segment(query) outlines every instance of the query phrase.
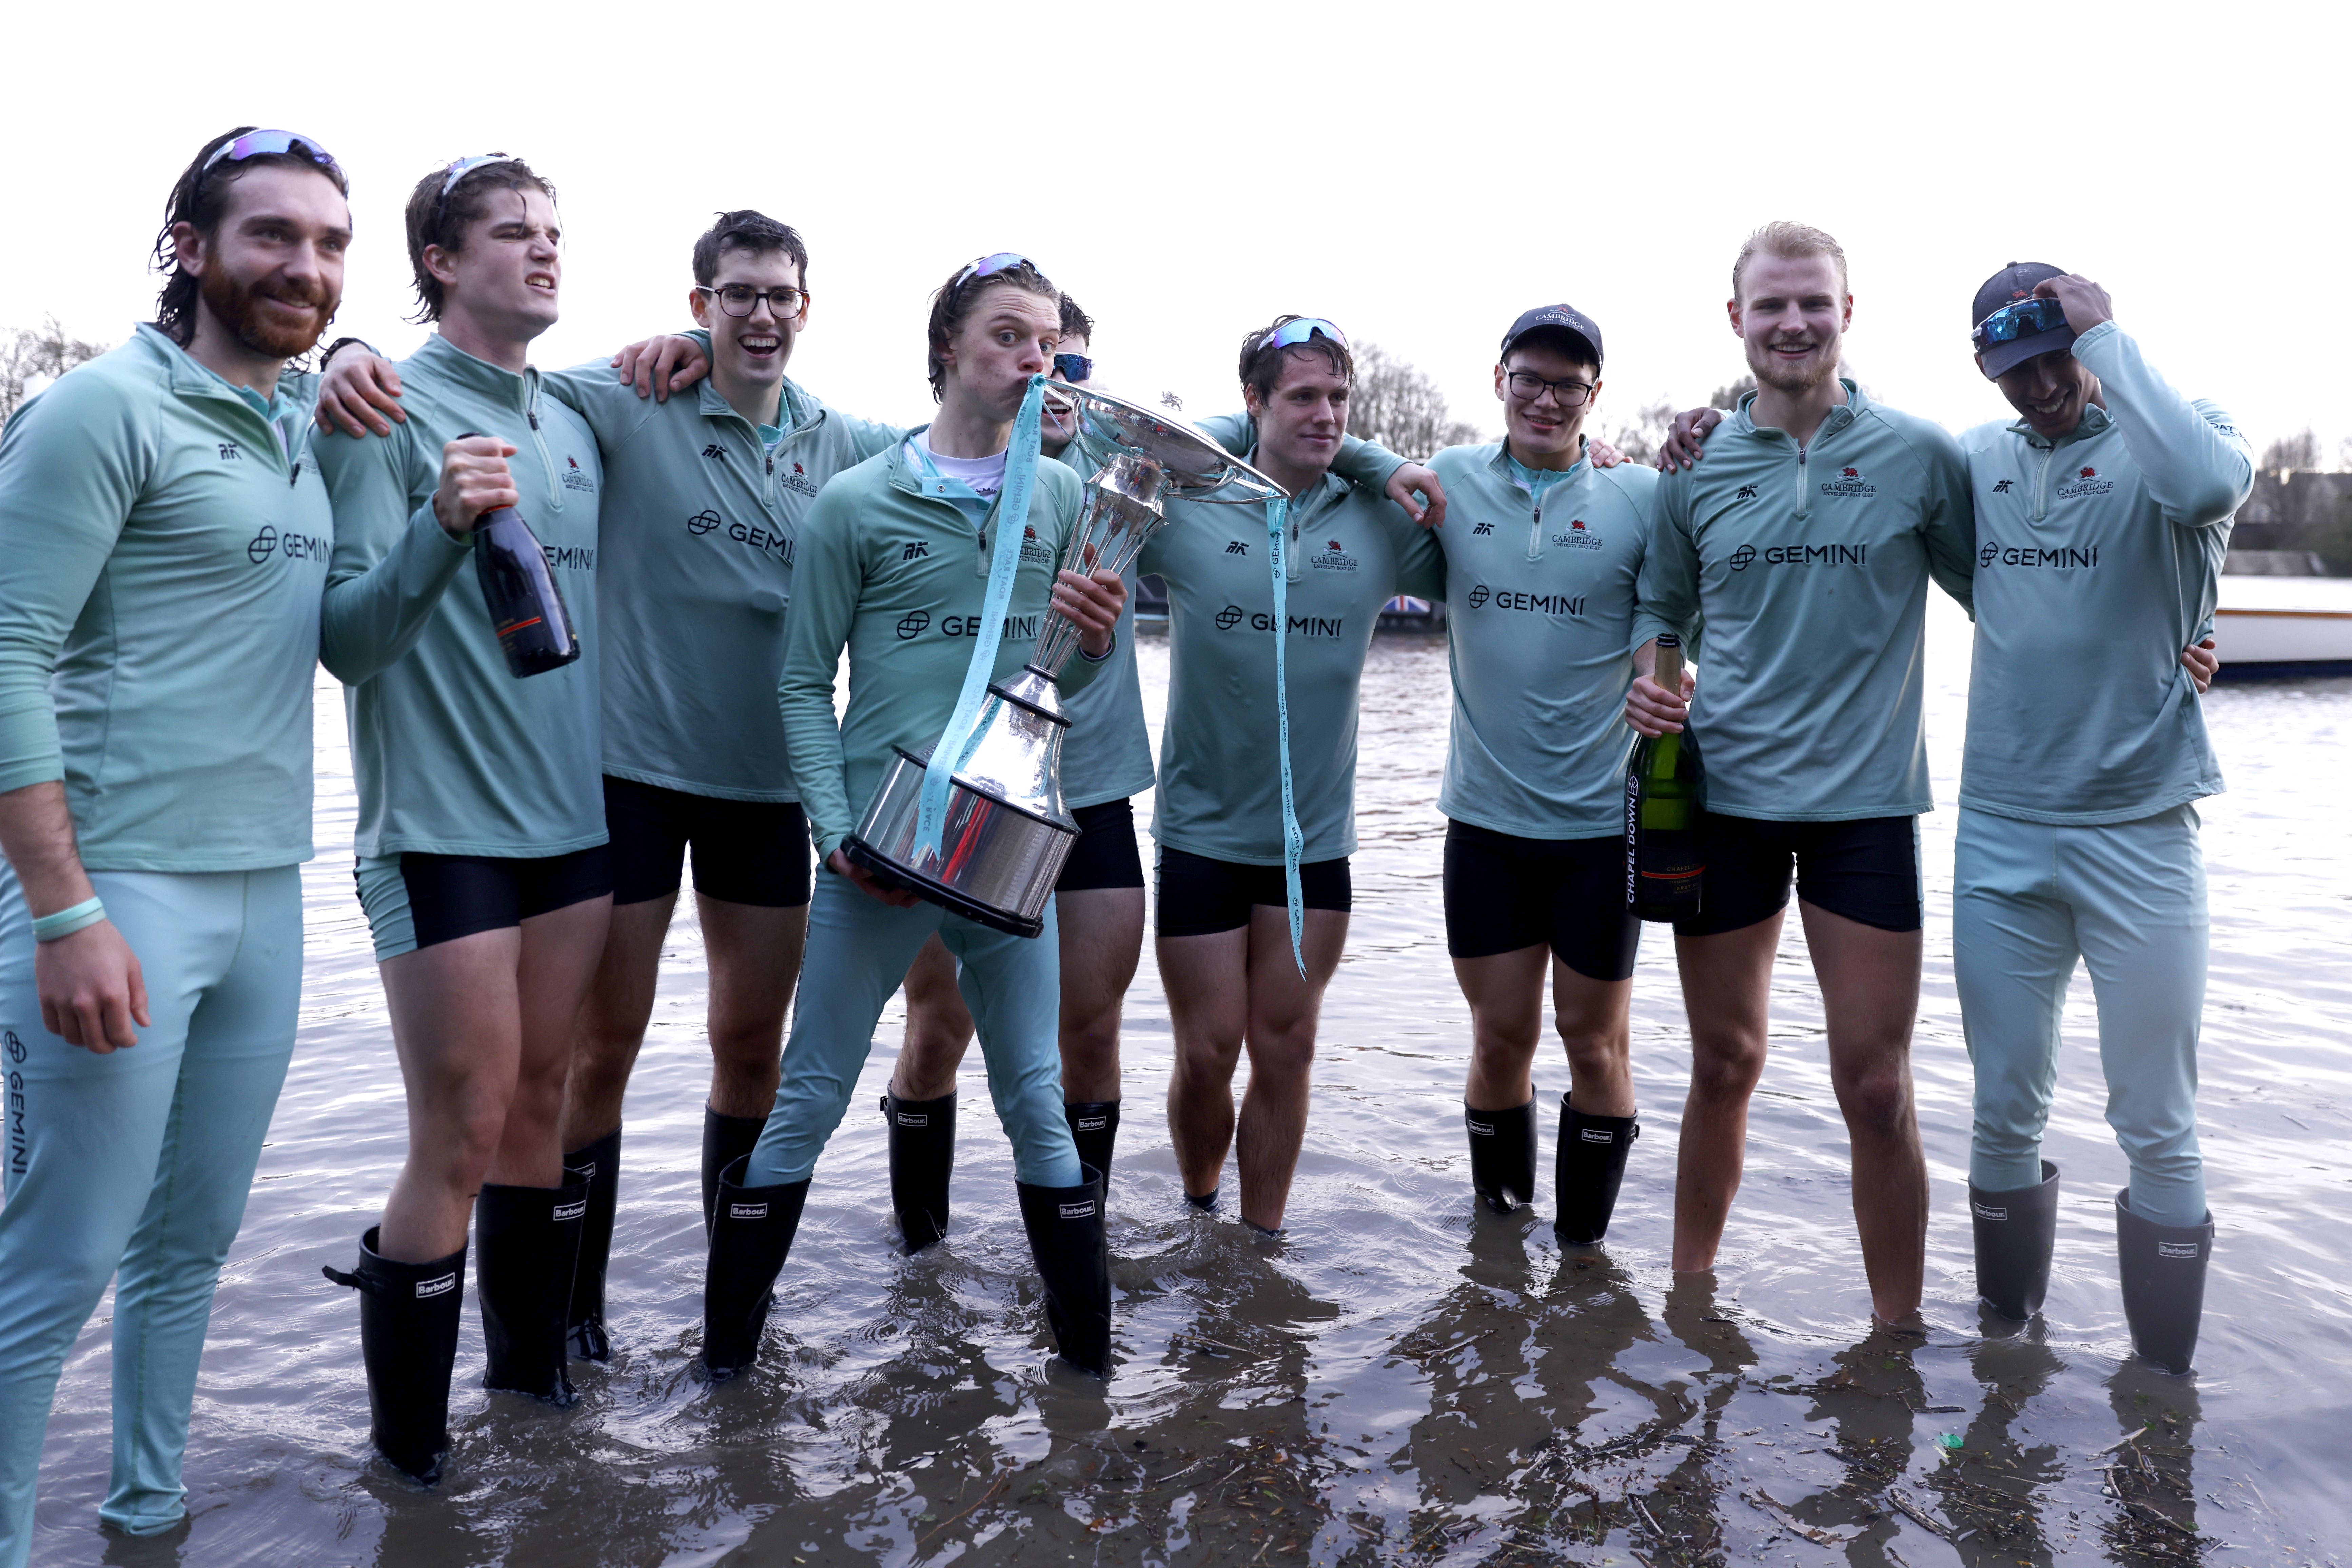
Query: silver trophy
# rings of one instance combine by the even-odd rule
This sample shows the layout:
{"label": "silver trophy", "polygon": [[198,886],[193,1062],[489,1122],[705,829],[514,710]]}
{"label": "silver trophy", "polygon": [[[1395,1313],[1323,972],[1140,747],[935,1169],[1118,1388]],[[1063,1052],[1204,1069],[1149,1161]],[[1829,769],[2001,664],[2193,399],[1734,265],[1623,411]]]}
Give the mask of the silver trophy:
{"label": "silver trophy", "polygon": [[[1045,908],[1079,830],[1063,802],[1059,775],[1062,739],[1068,723],[1054,680],[1080,646],[1080,629],[1058,613],[1050,613],[1033,656],[1021,672],[990,686],[966,763],[953,773],[938,856],[919,847],[919,804],[932,748],[898,747],[856,832],[842,846],[848,858],[884,885],[906,889],[981,924],[1028,938],[1041,933]],[[1165,414],[1102,392],[1049,381],[1045,395],[1060,408],[1077,413],[1076,443],[1108,458],[1086,485],[1087,509],[1065,552],[1063,568],[1083,573],[1104,567],[1124,575],[1150,539],[1168,523],[1162,502],[1171,498],[1240,505],[1286,497],[1282,488],[1191,426]]]}

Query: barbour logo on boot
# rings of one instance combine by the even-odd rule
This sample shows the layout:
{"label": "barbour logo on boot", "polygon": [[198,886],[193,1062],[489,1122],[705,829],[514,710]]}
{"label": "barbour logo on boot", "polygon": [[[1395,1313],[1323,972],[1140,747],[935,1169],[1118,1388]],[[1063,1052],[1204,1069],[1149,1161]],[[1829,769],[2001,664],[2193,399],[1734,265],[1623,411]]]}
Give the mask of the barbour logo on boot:
{"label": "barbour logo on boot", "polygon": [[1467,1120],[1467,1130],[1474,1135],[1488,1136],[1493,1134],[1494,1127],[1491,1122],[1482,1123],[1475,1120]]}
{"label": "barbour logo on boot", "polygon": [[1980,1203],[1972,1204],[1972,1208],[1975,1215],[1989,1221],[2006,1222],[2009,1215],[2005,1205],[1990,1205]]}
{"label": "barbour logo on boot", "polygon": [[1614,1133],[1609,1130],[1587,1127],[1580,1129],[1580,1135],[1582,1142],[1606,1144],[1612,1144],[1614,1141]]}
{"label": "barbour logo on boot", "polygon": [[913,1128],[923,1128],[929,1126],[929,1113],[916,1113],[901,1110],[896,1113],[898,1126]]}
{"label": "barbour logo on boot", "polygon": [[750,1220],[763,1219],[768,1215],[769,1205],[765,1203],[752,1204],[736,1203],[730,1205],[730,1217],[738,1220]]}
{"label": "barbour logo on boot", "polygon": [[432,1279],[418,1281],[415,1287],[415,1297],[419,1300],[429,1299],[454,1290],[457,1286],[457,1276],[454,1272]]}
{"label": "barbour logo on boot", "polygon": [[2159,1257],[2175,1259],[2195,1259],[2199,1255],[2199,1247],[2193,1243],[2159,1242],[2157,1249]]}
{"label": "barbour logo on boot", "polygon": [[1107,1126],[1108,1118],[1102,1114],[1077,1118],[1074,1123],[1076,1131],[1100,1131]]}
{"label": "barbour logo on boot", "polygon": [[586,1205],[584,1200],[555,1205],[551,1215],[552,1221],[561,1222],[580,1218],[583,1215]]}
{"label": "barbour logo on boot", "polygon": [[1096,1212],[1096,1205],[1092,1199],[1076,1203],[1064,1203],[1059,1205],[1060,1218],[1072,1219],[1091,1217]]}

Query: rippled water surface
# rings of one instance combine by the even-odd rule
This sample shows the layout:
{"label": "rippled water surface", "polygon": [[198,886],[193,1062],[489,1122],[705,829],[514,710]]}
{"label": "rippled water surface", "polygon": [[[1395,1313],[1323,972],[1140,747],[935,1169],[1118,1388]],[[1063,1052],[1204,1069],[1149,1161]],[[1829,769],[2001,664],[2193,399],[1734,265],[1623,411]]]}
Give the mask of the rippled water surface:
{"label": "rippled water surface", "polygon": [[[1645,1122],[1605,1255],[1562,1258],[1548,1220],[1474,1214],[1459,1105],[1468,1023],[1443,946],[1435,791],[1448,711],[1443,644],[1383,640],[1367,678],[1355,924],[1326,1013],[1314,1116],[1283,1242],[1186,1213],[1161,1117],[1171,1031],[1149,950],[1128,1006],[1125,1125],[1111,1201],[1118,1371],[1106,1390],[1052,1367],[1001,1136],[972,1064],[949,1242],[911,1261],[893,1247],[878,1095],[898,1039],[893,1006],[852,1113],[824,1161],[757,1372],[717,1391],[696,1375],[702,1246],[696,1198],[706,1058],[699,935],[682,915],[629,1105],[610,1313],[619,1353],[610,1368],[574,1367],[584,1396],[565,1413],[479,1390],[479,1322],[469,1301],[457,1368],[451,1479],[426,1494],[369,1462],[354,1298],[319,1279],[322,1261],[346,1267],[401,1158],[404,1118],[383,1001],[348,868],[352,802],[337,694],[320,689],[320,858],[309,868],[310,984],[300,1046],[215,1313],[186,1465],[193,1522],[161,1542],[100,1534],[110,1406],[105,1313],[82,1335],[61,1386],[42,1475],[40,1563],[2306,1563],[2352,1555],[2352,842],[2342,810],[2352,681],[2218,689],[2208,708],[2233,791],[2204,807],[2215,928],[2201,1102],[2217,1244],[2197,1378],[2174,1381],[2126,1365],[2109,1204],[2126,1169],[2105,1125],[2087,982],[2076,980],[2049,1151],[2068,1179],[2045,1323],[2021,1338],[1979,1335],[1964,1205],[1969,1078],[1949,972],[1950,852],[1969,630],[1940,598],[1931,617],[1930,739],[1942,811],[1925,819],[1930,926],[1916,1066],[1934,1189],[1926,1343],[1871,1337],[1817,998],[1794,920],[1775,980],[1773,1054],[1752,1118],[1748,1171],[1713,1285],[1666,1269],[1673,1151],[1689,1049],[1667,942],[1645,941],[1634,994],[1634,1064]],[[1541,1067],[1546,1173],[1565,1067],[1555,1047]],[[1153,711],[1165,693],[1165,643],[1146,641],[1142,666]],[[2076,699],[2053,679],[2053,719]]]}

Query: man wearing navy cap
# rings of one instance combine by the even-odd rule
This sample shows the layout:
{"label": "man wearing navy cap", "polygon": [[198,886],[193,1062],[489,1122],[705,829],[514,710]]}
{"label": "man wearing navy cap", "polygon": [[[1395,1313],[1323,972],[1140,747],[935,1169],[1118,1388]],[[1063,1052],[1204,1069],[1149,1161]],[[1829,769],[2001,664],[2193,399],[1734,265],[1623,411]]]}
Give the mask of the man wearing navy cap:
{"label": "man wearing navy cap", "polygon": [[1979,1290],[1989,1308],[2021,1321],[2040,1309],[2049,1279],[2060,1179],[2040,1148],[2054,1088],[2060,1014],[2078,957],[2088,965],[2096,999],[2109,1121],[2131,1164],[2129,1189],[2116,1195],[2118,1261],[2134,1346],[2165,1371],[2190,1370],[2213,1235],[2195,1127],[2196,1058],[2207,962],[2207,907],[2195,800],[2224,787],[2181,650],[2210,624],[2233,512],[2252,489],[2249,446],[2222,410],[2172,389],[2116,323],[2105,289],[2051,265],[2011,263],[1979,289],[1969,313],[1977,361],[2020,416],[1979,426],[1963,437],[1977,517],[1976,631],[1954,881],[1955,977],[1977,1081],[1969,1189]]}
{"label": "man wearing navy cap", "polygon": [[1465,1107],[1474,1188],[1489,1207],[1504,1213],[1535,1197],[1538,1143],[1533,1065],[1540,1044],[1547,970],[1572,1082],[1560,1105],[1555,1227],[1565,1243],[1597,1243],[1606,1231],[1636,1123],[1629,1060],[1629,1003],[1638,930],[1622,896],[1622,784],[1634,734],[1619,718],[1633,677],[1632,634],[1655,471],[1644,466],[1597,467],[1583,431],[1601,388],[1601,332],[1591,318],[1563,303],[1524,311],[1505,333],[1493,375],[1507,433],[1504,441],[1448,448],[1431,462],[1453,500],[1452,519],[1437,534],[1445,557],[1454,710],[1440,807],[1448,819],[1444,880],[1448,946],[1474,1024]]}

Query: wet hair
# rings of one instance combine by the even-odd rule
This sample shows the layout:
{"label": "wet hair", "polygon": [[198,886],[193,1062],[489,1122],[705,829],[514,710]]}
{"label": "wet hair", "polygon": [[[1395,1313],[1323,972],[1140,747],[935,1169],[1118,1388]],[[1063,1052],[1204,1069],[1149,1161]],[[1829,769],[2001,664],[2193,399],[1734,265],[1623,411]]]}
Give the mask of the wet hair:
{"label": "wet hair", "polygon": [[451,255],[462,250],[470,225],[487,215],[490,195],[498,190],[538,191],[555,202],[555,187],[519,159],[505,159],[469,170],[443,197],[446,167],[436,167],[417,183],[406,205],[405,229],[419,310],[409,319],[424,323],[439,321],[444,303],[444,286],[426,268],[424,258],[427,246],[436,246]]}
{"label": "wet hair", "polygon": [[1060,330],[1064,338],[1083,337],[1091,342],[1094,331],[1094,321],[1066,293],[1060,300]]}
{"label": "wet hair", "polygon": [[1016,266],[982,277],[964,278],[968,266],[959,268],[933,295],[928,327],[928,375],[935,401],[943,401],[945,376],[944,352],[956,332],[964,325],[979,303],[993,288],[1015,287],[1061,304],[1061,294],[1031,261],[1024,259]]}
{"label": "wet hair", "polygon": [[1319,333],[1303,343],[1294,343],[1280,349],[1268,349],[1264,345],[1282,326],[1303,318],[1295,313],[1280,315],[1265,327],[1246,335],[1239,357],[1239,374],[1243,384],[1256,390],[1262,401],[1271,399],[1283,374],[1283,367],[1293,354],[1320,353],[1333,373],[1352,384],[1352,357],[1345,345]]}
{"label": "wet hair", "polygon": [[1752,258],[1761,253],[1788,260],[1826,256],[1835,262],[1842,293],[1849,290],[1849,274],[1845,253],[1834,237],[1821,229],[1786,220],[1775,220],[1758,228],[1743,245],[1735,262],[1733,273],[1734,299],[1739,299],[1744,270]]}
{"label": "wet hair", "polygon": [[324,152],[299,140],[283,153],[260,153],[240,160],[226,158],[205,167],[215,150],[257,127],[240,125],[205,142],[174,185],[167,202],[165,220],[153,247],[153,268],[166,279],[158,299],[154,326],[184,348],[193,340],[200,292],[200,279],[180,268],[173,230],[177,224],[186,222],[209,245],[228,208],[230,190],[247,172],[259,167],[281,167],[309,170],[332,181],[347,198],[349,184],[338,167],[316,162],[311,153]]}
{"label": "wet hair", "polygon": [[803,241],[795,229],[751,208],[717,213],[715,224],[696,241],[692,254],[692,268],[698,285],[712,286],[722,256],[729,250],[741,250],[755,258],[782,250],[795,265],[803,291],[808,285],[808,256]]}

